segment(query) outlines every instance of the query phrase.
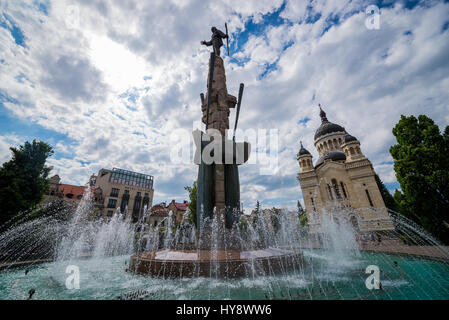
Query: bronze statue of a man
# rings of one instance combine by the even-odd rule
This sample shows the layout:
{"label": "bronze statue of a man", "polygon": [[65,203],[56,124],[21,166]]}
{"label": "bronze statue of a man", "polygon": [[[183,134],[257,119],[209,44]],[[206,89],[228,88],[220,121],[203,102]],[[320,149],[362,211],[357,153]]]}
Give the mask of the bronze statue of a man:
{"label": "bronze statue of a man", "polygon": [[223,44],[222,39],[224,39],[228,38],[228,35],[219,30],[215,27],[211,28],[212,33],[212,37],[210,41],[201,41],[201,45],[211,46],[212,44],[215,55],[220,56],[220,49]]}

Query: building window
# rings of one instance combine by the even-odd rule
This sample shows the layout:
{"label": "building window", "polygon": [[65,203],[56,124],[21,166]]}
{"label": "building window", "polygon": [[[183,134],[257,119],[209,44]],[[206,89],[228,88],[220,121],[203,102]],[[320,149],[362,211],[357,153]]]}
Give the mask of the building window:
{"label": "building window", "polygon": [[119,189],[115,188],[113,188],[112,187],[110,196],[113,197],[118,197],[119,195]]}
{"label": "building window", "polygon": [[327,184],[329,195],[330,200],[334,200],[334,198],[332,192],[331,186],[328,184]]}
{"label": "building window", "polygon": [[315,199],[311,198],[311,202],[313,209],[313,211],[316,211],[314,200]]}
{"label": "building window", "polygon": [[111,211],[110,209],[107,213],[108,218],[109,217],[112,217],[113,213],[112,209]]}
{"label": "building window", "polygon": [[372,207],[374,206],[372,201],[368,190],[366,188],[365,190],[367,197],[368,200],[371,207]]}
{"label": "building window", "polygon": [[115,208],[117,203],[117,200],[115,199],[109,199],[108,204],[108,206],[106,207],[111,208]]}
{"label": "building window", "polygon": [[348,196],[343,182],[340,182],[341,187],[343,194],[346,200],[348,197]]}
{"label": "building window", "polygon": [[148,175],[133,172],[121,169],[114,168],[112,171],[112,174],[110,178],[110,182],[129,185],[133,186],[144,187],[142,188],[152,189],[153,185],[153,177]]}
{"label": "building window", "polygon": [[332,179],[332,183],[337,199],[341,199],[341,195],[339,189],[338,184],[336,180],[337,179]]}
{"label": "building window", "polygon": [[137,194],[134,200],[133,215],[132,213],[133,218],[133,222],[137,222],[140,216],[141,200],[141,192],[137,192]]}
{"label": "building window", "polygon": [[129,202],[129,198],[124,197],[122,200],[120,208],[121,213],[124,213],[127,209],[128,204]]}

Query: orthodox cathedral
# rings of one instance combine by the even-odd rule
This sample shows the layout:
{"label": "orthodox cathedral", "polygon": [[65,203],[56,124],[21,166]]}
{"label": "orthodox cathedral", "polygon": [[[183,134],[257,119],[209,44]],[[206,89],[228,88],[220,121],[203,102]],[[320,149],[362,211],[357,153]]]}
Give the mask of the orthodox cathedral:
{"label": "orthodox cathedral", "polygon": [[303,147],[302,142],[297,157],[300,168],[298,176],[308,217],[310,232],[320,233],[323,214],[328,214],[338,208],[338,212],[344,213],[354,228],[361,233],[370,232],[378,232],[394,230],[394,227],[376,182],[375,177],[375,172],[371,163],[362,152],[360,144],[356,137],[352,136],[340,125],[330,122],[320,105],[321,124],[314,135],[314,144],[319,154],[319,158],[314,165],[311,153]]}

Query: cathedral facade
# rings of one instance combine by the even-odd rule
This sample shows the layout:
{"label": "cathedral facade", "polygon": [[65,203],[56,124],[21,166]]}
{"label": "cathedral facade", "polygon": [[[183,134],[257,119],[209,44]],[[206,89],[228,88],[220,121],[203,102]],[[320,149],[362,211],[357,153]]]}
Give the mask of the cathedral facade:
{"label": "cathedral facade", "polygon": [[360,142],[353,136],[346,132],[345,128],[337,124],[328,121],[326,114],[320,107],[321,124],[314,135],[314,144],[319,154],[319,158],[314,165],[311,153],[303,147],[302,142],[297,157],[300,169],[298,176],[308,217],[310,232],[320,233],[324,215],[334,212],[343,213],[354,229],[361,233],[388,231],[395,230],[375,179],[375,172],[370,161],[362,152]]}

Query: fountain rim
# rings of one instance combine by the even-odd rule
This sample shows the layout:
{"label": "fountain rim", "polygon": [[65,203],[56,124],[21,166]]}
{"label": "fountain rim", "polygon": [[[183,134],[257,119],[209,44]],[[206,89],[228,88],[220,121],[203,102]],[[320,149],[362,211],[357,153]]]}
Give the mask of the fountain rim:
{"label": "fountain rim", "polygon": [[[230,257],[223,259],[202,259],[200,258],[187,260],[175,259],[162,259],[146,257],[142,257],[142,254],[155,254],[158,252],[166,251],[183,252],[189,253],[214,252],[210,250],[171,250],[163,249],[144,252],[139,254],[135,254],[130,257],[131,260],[136,258],[140,261],[153,261],[167,263],[206,263],[241,262],[243,263],[251,261],[257,261],[269,259],[280,259],[288,257],[302,257],[303,255],[302,250],[287,249],[275,248],[270,249],[283,250],[283,254],[272,255],[266,256],[243,258],[234,258]],[[260,251],[265,250],[263,249],[259,250],[251,250],[247,251],[243,250],[217,250],[218,252],[223,253],[234,251],[237,252],[245,252]],[[271,248],[264,248],[269,249]]]}
{"label": "fountain rim", "polygon": [[[40,260],[14,261],[13,262],[0,264],[0,274],[7,271],[7,270],[18,269],[29,266],[35,266],[44,264],[57,262],[56,260],[48,259],[44,259]],[[366,249],[361,249],[361,252],[364,252],[378,254],[386,254],[392,256],[412,257],[422,259],[422,260],[433,261],[441,263],[449,263],[449,257],[445,258],[426,256],[418,254],[383,251],[372,250]],[[322,248],[301,248],[308,250],[322,250]],[[79,260],[89,258],[87,257],[79,257]],[[133,257],[139,254],[135,254],[130,256]],[[260,259],[262,258],[255,258],[252,260]],[[142,261],[146,258],[141,258]],[[187,260],[188,263],[192,260]],[[176,261],[182,261],[180,260],[173,260]],[[211,261],[207,261],[208,264]],[[173,261],[171,260],[165,260],[168,261]],[[214,262],[218,260],[213,260]],[[248,261],[247,259],[243,261]]]}

